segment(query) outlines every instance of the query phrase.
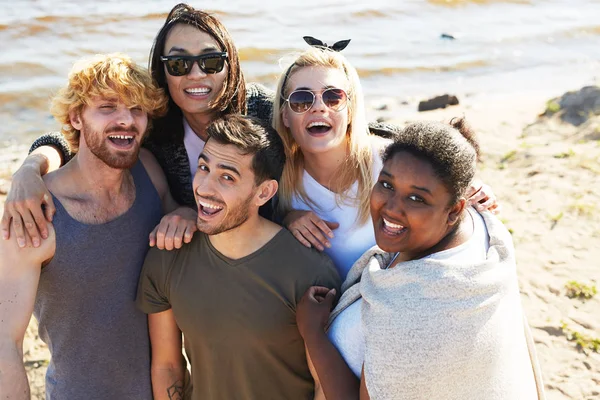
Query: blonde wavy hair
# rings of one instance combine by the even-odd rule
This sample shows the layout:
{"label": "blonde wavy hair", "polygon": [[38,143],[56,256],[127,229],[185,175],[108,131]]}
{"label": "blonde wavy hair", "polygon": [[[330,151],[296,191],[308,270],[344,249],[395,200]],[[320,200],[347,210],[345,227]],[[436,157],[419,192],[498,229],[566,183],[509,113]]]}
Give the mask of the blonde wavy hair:
{"label": "blonde wavy hair", "polygon": [[[118,98],[130,107],[138,106],[147,113],[149,118],[155,118],[164,115],[167,110],[167,98],[163,90],[157,87],[147,69],[139,66],[128,56],[118,53],[99,55],[78,61],[73,67],[68,78],[68,84],[59,90],[51,102],[51,112],[57,121],[62,124],[61,132],[70,145],[72,151],[76,152],[79,147],[80,131],[75,129],[71,124],[69,115],[73,111],[80,114],[84,106],[89,105],[91,98],[98,96],[109,98]],[[149,119],[148,130],[152,127]]]}
{"label": "blonde wavy hair", "polygon": [[[362,224],[369,218],[369,200],[372,187],[374,183],[373,174],[373,157],[368,127],[366,120],[362,89],[357,72],[349,63],[344,56],[339,53],[328,49],[312,47],[299,55],[285,73],[279,78],[273,111],[273,126],[281,137],[285,147],[286,155],[286,160],[278,192],[279,199],[278,212],[283,216],[292,210],[292,197],[297,196],[315,209],[319,208],[317,202],[309,197],[304,189],[302,182],[304,166],[304,157],[301,149],[294,139],[292,133],[285,125],[283,121],[283,111],[286,104],[285,98],[289,95],[289,82],[292,75],[301,68],[314,66],[337,69],[343,71],[349,81],[348,100],[349,124],[347,128],[346,138],[348,147],[347,156],[334,175],[335,179],[330,182],[329,189],[337,194],[336,199],[338,204],[353,204],[359,208],[358,222]],[[358,180],[358,190],[355,197],[349,194],[348,189]]]}

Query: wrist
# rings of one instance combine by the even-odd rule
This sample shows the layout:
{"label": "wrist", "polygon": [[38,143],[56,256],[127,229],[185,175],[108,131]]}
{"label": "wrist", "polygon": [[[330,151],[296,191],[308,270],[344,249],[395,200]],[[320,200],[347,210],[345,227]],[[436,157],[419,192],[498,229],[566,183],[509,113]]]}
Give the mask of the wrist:
{"label": "wrist", "polygon": [[21,170],[25,172],[33,172],[38,175],[42,175],[46,173],[48,169],[48,160],[44,155],[40,154],[30,154],[25,160],[22,165],[17,172]]}
{"label": "wrist", "polygon": [[307,345],[310,343],[317,343],[324,338],[326,338],[326,334],[324,328],[317,326],[312,326],[314,327],[309,327],[301,331],[301,335]]}

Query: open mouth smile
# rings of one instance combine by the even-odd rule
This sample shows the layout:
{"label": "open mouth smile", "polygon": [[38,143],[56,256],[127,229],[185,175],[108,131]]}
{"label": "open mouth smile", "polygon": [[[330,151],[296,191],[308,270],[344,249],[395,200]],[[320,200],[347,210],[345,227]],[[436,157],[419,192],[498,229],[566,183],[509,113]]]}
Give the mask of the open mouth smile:
{"label": "open mouth smile", "polygon": [[382,225],[382,229],[385,234],[392,236],[398,236],[402,234],[408,230],[407,228],[402,225],[393,223],[390,221],[384,218],[382,218],[383,223]]}
{"label": "open mouth smile", "polygon": [[119,135],[109,135],[108,137],[109,141],[115,145],[117,147],[125,149],[131,147],[132,144],[134,140],[134,135],[126,134],[123,134]]}
{"label": "open mouth smile", "polygon": [[312,135],[318,136],[323,135],[330,131],[332,127],[331,126],[331,125],[323,121],[316,121],[309,123],[306,127],[307,131]]}
{"label": "open mouth smile", "polygon": [[213,217],[219,213],[223,210],[223,206],[221,206],[207,202],[203,200],[199,200],[198,202],[199,210],[199,215],[201,215],[207,217]]}
{"label": "open mouth smile", "polygon": [[183,91],[188,95],[192,97],[206,97],[211,91],[211,89],[207,87],[196,87],[192,88],[188,88]]}

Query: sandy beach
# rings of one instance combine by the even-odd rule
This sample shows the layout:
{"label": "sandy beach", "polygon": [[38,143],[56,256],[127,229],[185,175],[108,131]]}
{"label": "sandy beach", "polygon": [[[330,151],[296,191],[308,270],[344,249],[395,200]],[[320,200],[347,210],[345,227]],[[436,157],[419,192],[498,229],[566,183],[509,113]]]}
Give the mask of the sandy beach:
{"label": "sandy beach", "polygon": [[[480,174],[481,179],[492,186],[502,206],[501,218],[512,233],[516,248],[522,300],[532,329],[544,376],[548,399],[600,399],[600,355],[597,351],[600,344],[599,294],[587,299],[570,297],[566,285],[571,281],[592,286],[600,281],[600,188],[600,115],[585,114],[587,121],[577,127],[561,120],[562,110],[549,117],[539,117],[548,107],[557,111],[550,99],[534,94],[514,96],[482,95],[460,97],[460,105],[439,110],[417,113],[416,100],[392,98],[368,102],[370,119],[379,119],[400,124],[417,119],[446,120],[452,117],[465,115],[477,131],[483,152]],[[32,319],[24,343],[24,358],[34,399],[43,399],[45,371],[49,354],[45,345],[39,339],[36,322]],[[24,149],[20,148],[6,158],[3,174],[0,178],[0,193],[10,186],[10,173],[14,171],[24,156]]]}

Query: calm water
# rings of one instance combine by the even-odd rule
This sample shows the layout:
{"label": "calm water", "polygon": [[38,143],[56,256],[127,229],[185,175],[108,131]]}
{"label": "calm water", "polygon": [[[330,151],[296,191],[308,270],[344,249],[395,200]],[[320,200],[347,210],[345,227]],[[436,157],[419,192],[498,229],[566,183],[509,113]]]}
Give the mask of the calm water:
{"label": "calm water", "polygon": [[[190,4],[212,11],[221,18],[232,34],[240,50],[247,81],[259,81],[273,88],[277,75],[281,72],[280,59],[290,52],[306,48],[301,36],[312,35],[329,43],[350,37],[353,41],[344,53],[359,70],[368,99],[420,97],[451,91],[458,93],[482,93],[498,91],[543,90],[568,88],[591,82],[600,72],[600,0],[519,0],[507,1],[381,0],[359,1],[353,0],[255,1],[235,0],[205,1]],[[42,131],[58,127],[48,113],[48,100],[55,89],[63,83],[73,62],[85,55],[118,51],[127,53],[145,66],[153,38],[175,1],[159,0],[150,1],[116,0],[105,1],[29,0],[0,1],[0,148],[28,143]],[[440,33],[452,33],[458,40],[440,39]]]}

